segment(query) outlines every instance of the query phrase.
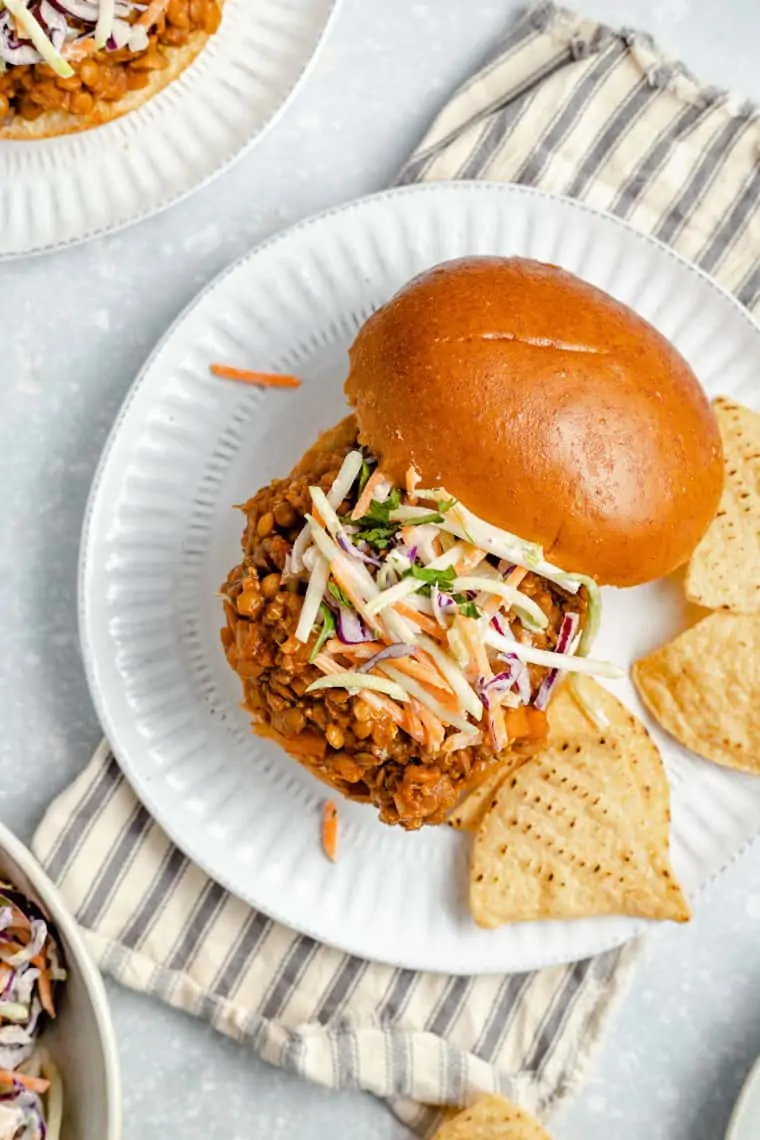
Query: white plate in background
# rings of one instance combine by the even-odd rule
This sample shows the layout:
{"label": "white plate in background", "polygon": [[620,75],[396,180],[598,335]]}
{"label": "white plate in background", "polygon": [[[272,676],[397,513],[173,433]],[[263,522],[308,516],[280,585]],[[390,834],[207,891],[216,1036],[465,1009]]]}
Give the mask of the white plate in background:
{"label": "white plate in background", "polygon": [[[442,826],[411,834],[379,824],[371,806],[341,803],[341,857],[334,867],[320,853],[318,808],[325,788],[276,747],[251,735],[237,679],[227,666],[217,635],[223,620],[216,590],[238,558],[243,516],[231,509],[274,476],[285,474],[319,432],[342,416],[347,347],[367,315],[424,267],[466,253],[523,254],[562,265],[622,299],[655,324],[684,353],[711,395],[724,393],[757,405],[760,370],[760,330],[741,306],[687,262],[617,220],[574,203],[511,184],[438,183],[385,193],[332,211],[287,231],[254,251],[212,283],[174,324],[140,375],[120,412],[96,475],[85,524],[80,572],[80,627],[87,673],[100,718],[131,785],[186,854],[236,894],[292,927],[367,958],[413,967],[459,973],[520,970],[580,958],[624,942],[648,924],[624,918],[517,924],[488,932],[476,928],[465,907],[468,839]],[[760,781],[704,763],[656,731],[673,788],[673,855],[676,869],[692,895],[760,831]],[[685,611],[677,583],[663,581],[628,591],[606,590],[604,619],[595,654],[627,665],[681,628]],[[211,378],[207,367],[212,360],[302,375],[305,384],[297,392],[255,390]],[[642,712],[631,684],[626,680],[611,687],[633,708]]]}
{"label": "white plate in background", "polygon": [[731,1118],[725,1140],[757,1140],[760,1135],[760,1059],[752,1068],[744,1085]]}
{"label": "white plate in background", "polygon": [[112,231],[152,215],[212,179],[259,138],[287,103],[316,55],[338,0],[226,0],[220,30],[210,38],[199,56],[174,82],[137,110],[103,126],[70,135],[36,141],[0,140],[0,259],[48,251]]}

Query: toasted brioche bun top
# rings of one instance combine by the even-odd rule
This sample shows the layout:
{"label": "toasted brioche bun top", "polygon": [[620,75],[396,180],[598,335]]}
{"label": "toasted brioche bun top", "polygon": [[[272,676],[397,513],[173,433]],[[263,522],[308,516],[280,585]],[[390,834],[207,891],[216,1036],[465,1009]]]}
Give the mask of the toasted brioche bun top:
{"label": "toasted brioche bun top", "polygon": [[628,307],[562,269],[522,258],[473,257],[445,263],[411,281],[364,324],[351,349],[346,393],[357,414],[361,439],[378,457],[384,470],[399,483],[412,464],[426,487],[442,486],[472,511],[493,524],[543,546],[547,557],[564,569],[589,574],[602,584],[631,586],[665,575],[687,560],[717,510],[723,478],[720,434],[712,409],[688,364],[667,340]]}

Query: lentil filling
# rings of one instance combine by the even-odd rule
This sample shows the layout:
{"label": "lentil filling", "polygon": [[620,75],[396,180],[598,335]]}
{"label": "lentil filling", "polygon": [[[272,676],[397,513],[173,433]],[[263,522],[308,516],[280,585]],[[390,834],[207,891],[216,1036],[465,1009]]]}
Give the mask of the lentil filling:
{"label": "lentil filling", "polygon": [[[359,445],[355,443],[330,452],[315,454],[312,469],[290,478],[275,480],[242,506],[247,520],[242,542],[243,560],[230,573],[222,589],[227,624],[220,633],[228,662],[241,678],[246,710],[250,713],[256,733],[273,738],[321,779],[350,799],[375,804],[383,821],[410,829],[443,822],[461,796],[508,756],[530,752],[546,733],[545,713],[534,707],[523,710],[528,717],[510,717],[515,710],[507,710],[508,752],[496,755],[487,737],[471,747],[427,749],[366,698],[339,687],[307,692],[308,687],[323,675],[310,661],[317,632],[304,644],[294,637],[305,593],[305,581],[290,572],[288,557],[312,507],[310,485],[329,491],[348,452]],[[547,628],[530,636],[535,648],[554,650],[563,618],[569,612],[577,613],[582,626],[588,604],[584,589],[573,594],[530,572],[519,587],[548,615]],[[545,667],[529,665],[531,693],[535,696],[548,671]],[[345,516],[355,504],[356,494],[337,506],[338,515]],[[510,619],[511,630],[520,637],[519,621]],[[457,730],[446,728],[447,739]],[[511,722],[521,727],[510,732]]]}
{"label": "lentil filling", "polygon": [[[8,66],[0,76],[0,121],[15,113],[27,121],[33,121],[48,111],[59,111],[85,117],[93,114],[99,102],[117,103],[131,92],[147,87],[152,73],[169,67],[168,51],[186,46],[195,33],[215,34],[222,20],[218,0],[169,0],[168,6],[148,35],[148,47],[139,53],[126,49],[97,51],[78,62],[70,61],[76,75],[61,79],[47,63]],[[73,27],[77,22],[70,18]]]}

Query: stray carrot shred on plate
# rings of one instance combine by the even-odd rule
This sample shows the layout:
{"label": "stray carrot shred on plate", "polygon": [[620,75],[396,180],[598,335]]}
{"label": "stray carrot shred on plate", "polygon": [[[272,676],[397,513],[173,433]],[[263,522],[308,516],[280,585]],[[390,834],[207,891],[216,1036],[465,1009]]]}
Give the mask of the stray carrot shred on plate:
{"label": "stray carrot shred on plate", "polygon": [[323,805],[322,814],[322,844],[324,852],[331,862],[337,862],[338,817],[338,810],[333,800],[326,800]]}
{"label": "stray carrot shred on plate", "polygon": [[262,372],[238,368],[218,363],[212,363],[209,367],[212,374],[222,378],[263,387],[298,388],[301,384],[301,380],[297,377],[292,375]]}
{"label": "stray carrot shred on plate", "polygon": [[9,1085],[17,1084],[28,1090],[39,1094],[43,1094],[49,1090],[50,1083],[47,1079],[34,1077],[16,1070],[0,1070],[0,1084]]}

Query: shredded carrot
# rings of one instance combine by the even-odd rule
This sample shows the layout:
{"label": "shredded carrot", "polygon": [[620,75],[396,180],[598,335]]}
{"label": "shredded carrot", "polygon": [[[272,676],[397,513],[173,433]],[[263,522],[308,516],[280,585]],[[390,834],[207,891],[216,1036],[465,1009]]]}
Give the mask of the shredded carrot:
{"label": "shredded carrot", "polygon": [[144,27],[151,27],[158,22],[168,6],[168,0],[152,0],[148,7],[138,20],[136,25]]}
{"label": "shredded carrot", "polygon": [[[412,711],[411,701],[402,708],[390,698],[382,694],[366,691],[360,697],[370,708],[386,714],[401,728],[419,743],[426,745],[426,734],[431,730],[433,721],[440,726],[440,733],[445,730],[431,712],[427,730],[419,714],[419,708],[425,707],[418,702],[419,707]],[[324,651],[315,658],[314,664],[324,673],[335,674],[343,671],[343,667]],[[371,656],[367,651],[371,647],[375,653],[377,644],[368,643],[347,647],[334,639],[333,643],[349,658],[353,655],[359,658]],[[451,709],[453,702],[452,695],[426,683],[425,688],[445,707]],[[394,660],[394,666],[402,671],[401,666],[409,662],[411,658],[399,658]],[[433,739],[437,739],[439,729],[432,729]],[[458,704],[452,711],[461,712]],[[332,643],[328,642],[325,649]]]}
{"label": "shredded carrot", "polygon": [[428,747],[427,733],[419,715],[419,703],[412,698],[409,702],[405,711],[405,723],[404,728],[411,737],[416,740],[426,748]]}
{"label": "shredded carrot", "polygon": [[351,519],[356,520],[362,518],[367,512],[375,491],[380,483],[384,482],[386,477],[378,468],[369,478],[356,504],[351,513]]}
{"label": "shredded carrot", "polygon": [[18,1071],[0,1070],[0,1083],[11,1085],[16,1082],[26,1089],[39,1094],[43,1094],[48,1091],[50,1084],[46,1079],[33,1077]]}
{"label": "shredded carrot", "polygon": [[518,588],[528,572],[526,568],[517,566],[515,566],[505,580],[505,585],[506,585],[512,588]]}
{"label": "shredded carrot", "polygon": [[426,746],[425,739],[425,732],[421,721],[412,708],[411,701],[404,706],[403,715],[404,718],[400,726],[411,738],[424,747]]}
{"label": "shredded carrot", "polygon": [[334,863],[337,859],[338,825],[338,811],[334,801],[328,800],[323,803],[321,836],[323,849],[328,859]]}
{"label": "shredded carrot", "polygon": [[[505,585],[517,589],[528,572],[524,567],[514,567],[505,580]],[[493,594],[482,607],[484,613],[490,617],[497,613],[500,608],[504,605],[504,599]]]}
{"label": "shredded carrot", "polygon": [[[404,710],[390,698],[382,694],[364,690],[361,696],[361,700],[375,711],[388,715],[399,727],[403,727],[405,719]],[[320,653],[315,659],[314,663],[324,674],[333,674],[345,671],[343,667],[326,654]]]}
{"label": "shredded carrot", "polygon": [[403,726],[404,714],[404,710],[391,698],[382,694],[367,691],[363,693],[361,698],[368,706],[376,711],[381,712],[389,716],[399,726]]}
{"label": "shredded carrot", "polygon": [[489,617],[493,617],[498,611],[504,603],[504,599],[495,595],[491,595],[481,606],[482,612]]}
{"label": "shredded carrot", "polygon": [[385,647],[383,642],[367,642],[350,645],[345,644],[336,638],[327,641],[323,647],[322,651],[330,655],[344,655],[350,660],[367,660]]}
{"label": "shredded carrot", "polygon": [[424,705],[412,697],[410,701],[411,706],[422,725],[424,731],[426,747],[432,752],[439,751],[444,742],[445,734],[445,728],[441,721]]}
{"label": "shredded carrot", "polygon": [[39,976],[37,980],[38,992],[41,1005],[47,1014],[54,1019],[56,1015],[52,995],[52,990],[48,966],[42,953],[31,960],[31,962],[39,971]]}
{"label": "shredded carrot", "polygon": [[340,565],[337,561],[330,562],[330,572],[337,584],[346,595],[359,614],[364,608],[365,604],[363,599],[358,593],[352,580],[346,577]]}
{"label": "shredded carrot", "polygon": [[[448,680],[439,668],[433,657],[423,649],[418,648],[415,652],[415,656],[418,662],[429,670],[431,682],[447,693],[455,697],[455,691]],[[460,704],[458,696],[456,698],[457,703]]]}
{"label": "shredded carrot", "polygon": [[456,574],[460,576],[468,573],[476,568],[485,559],[486,555],[484,552],[473,546],[465,546],[462,554],[455,567]]}
{"label": "shredded carrot", "polygon": [[252,385],[263,387],[296,388],[301,385],[301,381],[297,377],[290,375],[267,373],[238,368],[213,362],[210,366],[210,372],[215,376]]}
{"label": "shredded carrot", "polygon": [[445,681],[440,675],[434,674],[422,663],[414,658],[407,657],[394,660],[393,665],[400,672],[414,679],[438,702],[448,711],[461,715],[464,711],[458,699],[452,692]]}
{"label": "shredded carrot", "polygon": [[478,631],[474,619],[459,616],[455,619],[455,623],[463,637],[469,653],[472,667],[471,672],[476,675],[480,674],[487,678],[492,676],[490,665],[485,647],[478,636]]}
{"label": "shredded carrot", "polygon": [[330,563],[330,572],[337,584],[346,595],[354,607],[377,636],[381,627],[376,617],[366,616],[366,604],[363,598],[359,595],[353,582],[344,574],[340,565],[336,560]]}
{"label": "shredded carrot", "polygon": [[[416,657],[411,655],[394,659],[393,664],[396,669],[420,682],[432,696],[450,711],[461,713],[463,709],[444,678],[438,671],[431,659],[417,650]],[[332,639],[325,647],[315,662],[324,672],[339,673],[343,668],[332,660],[331,654],[344,656],[350,662],[358,660],[367,660],[385,646],[376,642],[345,645],[336,639]],[[375,697],[374,693],[364,692],[361,697],[369,702],[369,697]],[[323,666],[321,659],[324,653],[327,658]]]}
{"label": "shredded carrot", "polygon": [[445,632],[433,618],[416,610],[402,602],[397,602],[393,608],[397,613],[410,621],[430,636],[438,640],[443,640],[445,637]]}
{"label": "shredded carrot", "polygon": [[[461,618],[458,622],[470,654],[471,660],[477,673],[487,680],[491,679],[493,674],[485,647],[477,634],[477,627],[473,619]],[[509,742],[502,709],[499,705],[492,706],[486,711],[486,718],[493,748],[496,753],[500,752],[506,748]]]}

